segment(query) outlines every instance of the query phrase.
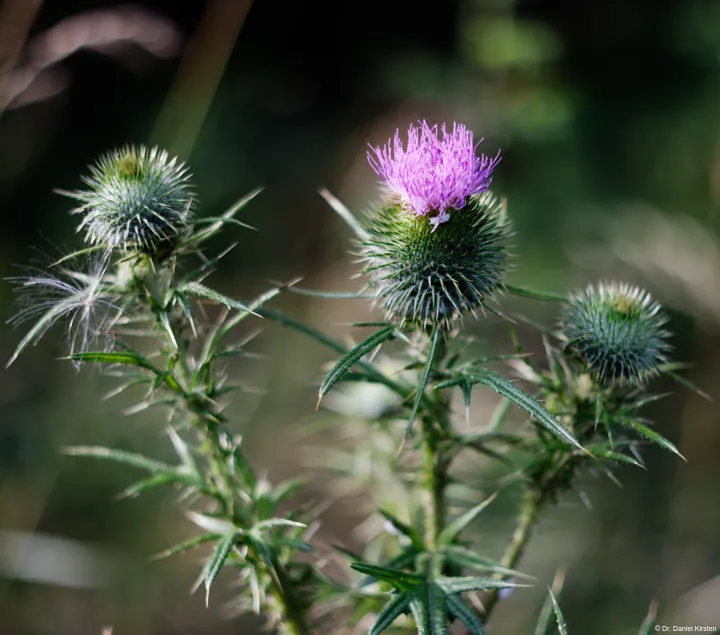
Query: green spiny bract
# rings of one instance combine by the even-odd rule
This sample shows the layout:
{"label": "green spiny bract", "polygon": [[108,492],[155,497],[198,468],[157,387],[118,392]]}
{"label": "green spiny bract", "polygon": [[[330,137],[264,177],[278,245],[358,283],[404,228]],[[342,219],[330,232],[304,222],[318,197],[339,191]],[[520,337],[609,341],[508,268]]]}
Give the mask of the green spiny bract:
{"label": "green spiny bract", "polygon": [[601,283],[596,288],[592,285],[571,295],[561,320],[562,333],[567,342],[566,346],[582,360],[596,377],[603,381],[621,383],[638,384],[658,373],[659,367],[666,359],[665,354],[669,348],[666,338],[670,334],[662,327],[667,320],[658,303],[653,300],[647,292],[627,284]]}
{"label": "green spiny bract", "polygon": [[507,257],[505,242],[509,227],[502,204],[490,191],[469,198],[465,207],[454,211],[447,222],[435,227],[428,217],[411,214],[399,203],[385,204],[370,216],[365,225],[367,235],[361,243],[361,255],[366,265],[364,272],[372,279],[367,287],[383,301],[388,317],[403,324],[410,323],[424,326],[435,325],[447,330],[462,312],[484,306],[492,293],[499,288]]}
{"label": "green spiny bract", "polygon": [[143,252],[157,257],[169,253],[189,229],[190,211],[192,195],[189,189],[189,172],[185,165],[158,148],[148,149],[144,147],[126,146],[102,156],[90,170],[90,175],[83,178],[88,189],[66,193],[82,204],[72,212],[85,215],[77,231],[85,230],[85,241],[94,246],[126,252]]}

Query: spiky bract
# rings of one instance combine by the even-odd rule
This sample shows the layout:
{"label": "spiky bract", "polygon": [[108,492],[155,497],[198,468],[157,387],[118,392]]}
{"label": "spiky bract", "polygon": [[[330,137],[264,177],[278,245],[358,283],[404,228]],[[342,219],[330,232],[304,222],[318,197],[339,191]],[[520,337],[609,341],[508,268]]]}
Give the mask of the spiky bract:
{"label": "spiky bract", "polygon": [[567,347],[578,355],[596,377],[609,382],[637,384],[658,373],[658,368],[666,359],[668,332],[662,327],[667,320],[658,303],[644,290],[622,283],[601,283],[596,286],[591,285],[571,295],[561,320],[561,330],[567,341]]}
{"label": "spiky bract", "polygon": [[366,236],[362,242],[361,254],[366,264],[365,272],[371,277],[369,288],[384,304],[388,317],[403,324],[412,323],[424,326],[435,325],[447,330],[463,311],[482,307],[493,292],[500,287],[507,256],[504,243],[509,227],[502,204],[490,191],[470,197],[467,204],[436,229],[427,217],[410,214],[402,204],[385,204],[366,221]]}
{"label": "spiky bract", "polygon": [[129,252],[136,251],[153,254],[167,253],[188,230],[192,197],[188,181],[190,176],[187,167],[164,151],[157,148],[126,146],[104,155],[90,170],[90,175],[83,179],[89,189],[67,193],[82,204],[72,212],[84,214],[84,218],[77,231],[85,230],[85,240],[92,245]]}

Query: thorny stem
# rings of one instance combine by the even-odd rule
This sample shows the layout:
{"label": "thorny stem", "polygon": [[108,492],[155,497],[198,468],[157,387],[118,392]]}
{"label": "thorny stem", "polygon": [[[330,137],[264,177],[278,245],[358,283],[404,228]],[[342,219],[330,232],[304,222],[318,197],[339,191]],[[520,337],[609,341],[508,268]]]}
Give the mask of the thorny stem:
{"label": "thorny stem", "polygon": [[[557,476],[565,470],[572,459],[572,455],[568,454],[559,460],[557,464],[525,487],[523,502],[513,535],[500,562],[503,567],[510,569],[515,568],[525,552],[541,510],[544,504],[557,488]],[[488,591],[483,600],[485,622],[489,621],[491,615],[499,599],[499,588]]]}
{"label": "thorny stem", "polygon": [[[198,396],[186,389],[191,379],[191,368],[187,341],[181,337],[182,325],[178,324],[169,307],[157,305],[146,286],[145,300],[150,310],[155,313],[158,331],[163,334],[170,350],[170,355],[176,357],[183,377],[183,389],[174,391],[182,396],[182,402],[201,440],[201,452],[205,456],[212,480],[218,493],[218,501],[228,519],[237,524],[238,518],[236,507],[235,484],[228,465],[229,444],[224,443],[224,435],[220,426],[224,419],[220,413],[214,412],[211,400],[205,395]],[[279,606],[285,631],[291,635],[313,635],[306,621],[304,612],[293,592],[292,585],[282,562],[274,558],[266,568],[270,579],[270,590]],[[260,562],[264,561],[264,556],[251,547],[255,561]]]}
{"label": "thorny stem", "polygon": [[[422,418],[422,432],[424,448],[424,485],[427,497],[425,508],[425,539],[428,550],[432,552],[437,549],[438,536],[445,526],[446,514],[446,503],[445,492],[448,480],[448,460],[443,451],[442,442],[436,426],[444,426],[448,417],[449,403],[439,395],[433,408]],[[446,353],[446,346],[444,338],[440,333],[433,363],[433,369],[437,368],[442,362]]]}

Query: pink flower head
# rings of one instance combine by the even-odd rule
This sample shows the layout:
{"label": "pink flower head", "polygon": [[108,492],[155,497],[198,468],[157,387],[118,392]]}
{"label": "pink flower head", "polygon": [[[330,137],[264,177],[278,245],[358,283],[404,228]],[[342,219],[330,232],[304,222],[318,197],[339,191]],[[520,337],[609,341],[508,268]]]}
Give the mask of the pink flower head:
{"label": "pink flower head", "polygon": [[430,219],[435,228],[450,219],[449,210],[463,208],[469,197],[487,190],[492,180],[491,173],[500,160],[500,152],[493,158],[476,155],[472,132],[462,124],[454,123],[451,133],[442,125],[440,137],[437,125],[430,127],[426,121],[420,121],[418,127],[409,125],[407,146],[403,147],[399,132],[383,147],[371,148],[367,155],[370,165],[382,180],[389,194],[400,199],[416,215],[436,214]]}

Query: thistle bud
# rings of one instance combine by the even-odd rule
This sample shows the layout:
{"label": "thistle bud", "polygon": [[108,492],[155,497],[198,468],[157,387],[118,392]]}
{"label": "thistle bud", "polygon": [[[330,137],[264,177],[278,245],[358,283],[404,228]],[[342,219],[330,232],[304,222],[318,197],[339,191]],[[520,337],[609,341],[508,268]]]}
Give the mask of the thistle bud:
{"label": "thistle bud", "polygon": [[77,231],[85,230],[85,241],[92,245],[110,249],[119,249],[125,252],[141,252],[155,255],[169,252],[188,231],[192,196],[189,190],[189,171],[183,164],[157,148],[127,146],[104,155],[90,170],[90,175],[84,178],[87,189],[67,193],[82,204],[72,212],[85,215]]}
{"label": "thistle bud", "polygon": [[439,137],[437,126],[431,128],[424,120],[418,127],[410,126],[406,148],[397,133],[391,143],[382,148],[374,148],[369,154],[370,164],[383,181],[384,200],[376,211],[367,218],[361,252],[370,279],[369,288],[383,303],[389,318],[399,322],[449,329],[455,319],[465,311],[483,307],[492,293],[499,288],[506,261],[505,240],[509,228],[501,202],[488,190],[492,171],[499,160],[476,155],[472,132],[457,123],[449,133],[443,125]]}
{"label": "thistle bud", "polygon": [[638,384],[659,372],[659,367],[665,360],[669,345],[666,340],[669,334],[663,327],[667,320],[659,305],[647,292],[627,284],[601,283],[596,288],[592,285],[571,295],[561,320],[561,328],[568,349],[574,352],[588,367],[592,374],[601,380],[620,383]]}

